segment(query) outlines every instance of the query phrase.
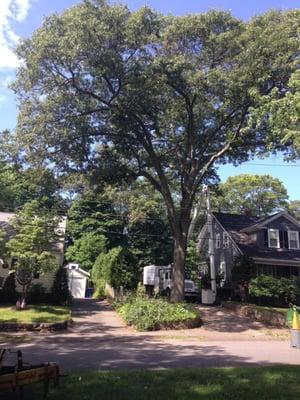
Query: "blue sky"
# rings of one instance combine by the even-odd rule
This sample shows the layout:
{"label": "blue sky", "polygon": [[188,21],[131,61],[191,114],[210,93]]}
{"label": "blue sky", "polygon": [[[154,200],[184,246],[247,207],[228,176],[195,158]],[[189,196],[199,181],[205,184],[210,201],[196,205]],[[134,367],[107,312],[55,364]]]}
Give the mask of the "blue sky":
{"label": "blue sky", "polygon": [[[14,94],[6,87],[13,79],[18,62],[12,51],[20,37],[27,37],[41,25],[44,17],[54,12],[59,12],[79,2],[75,0],[0,0],[0,131],[6,128],[13,129],[16,124],[17,110]],[[150,6],[164,13],[170,13],[178,15],[199,12],[204,12],[212,8],[230,10],[235,16],[246,20],[271,8],[289,9],[300,7],[300,0],[254,0],[250,1],[242,0],[153,0],[125,0],[117,1],[128,5],[130,9],[136,9],[144,5]],[[285,165],[282,159],[278,156],[273,156],[267,159],[251,161],[236,168],[230,165],[222,166],[219,171],[221,179],[224,180],[229,176],[245,173],[262,174],[268,173],[280,179],[287,188],[291,200],[300,199],[300,186],[298,176],[300,172],[300,164],[299,160],[293,167],[289,164]],[[265,165],[252,165],[252,163],[259,164]]]}

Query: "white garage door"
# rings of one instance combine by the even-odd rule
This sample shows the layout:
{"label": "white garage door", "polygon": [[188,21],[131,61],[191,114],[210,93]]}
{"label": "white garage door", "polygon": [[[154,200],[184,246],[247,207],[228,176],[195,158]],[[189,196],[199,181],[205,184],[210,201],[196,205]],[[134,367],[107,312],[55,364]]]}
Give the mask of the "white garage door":
{"label": "white garage door", "polygon": [[73,298],[83,298],[85,297],[86,285],[86,278],[77,277],[71,276],[73,277],[69,277],[69,289]]}

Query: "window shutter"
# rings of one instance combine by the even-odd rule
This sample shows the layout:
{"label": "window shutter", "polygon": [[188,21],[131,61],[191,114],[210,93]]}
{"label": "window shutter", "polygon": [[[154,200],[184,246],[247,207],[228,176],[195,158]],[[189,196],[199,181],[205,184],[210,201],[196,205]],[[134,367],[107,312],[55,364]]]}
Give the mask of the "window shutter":
{"label": "window shutter", "polygon": [[288,249],[289,248],[288,233],[287,231],[284,231],[284,247]]}
{"label": "window shutter", "polygon": [[285,247],[284,244],[284,231],[280,230],[279,233],[280,248],[284,248]]}
{"label": "window shutter", "polygon": [[268,231],[267,229],[263,229],[264,239],[264,246],[267,247],[268,247]]}

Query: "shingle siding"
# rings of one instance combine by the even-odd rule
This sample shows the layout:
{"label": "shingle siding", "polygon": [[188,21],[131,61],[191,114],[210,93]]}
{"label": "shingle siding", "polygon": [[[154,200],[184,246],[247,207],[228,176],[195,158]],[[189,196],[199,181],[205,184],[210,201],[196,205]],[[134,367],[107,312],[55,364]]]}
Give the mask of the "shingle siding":
{"label": "shingle siding", "polygon": [[[217,213],[213,213],[214,217],[213,227],[215,244],[216,244],[216,235],[220,234],[220,248],[215,248],[215,265],[218,272],[220,268],[221,261],[226,261],[227,278],[230,279],[234,259],[240,252],[253,258],[258,260],[257,263],[279,266],[287,265],[290,271],[294,271],[294,268],[300,267],[300,249],[288,249],[288,231],[297,231],[300,239],[300,225],[286,214],[281,212],[276,216],[261,218],[250,216],[231,214]],[[268,229],[277,229],[279,232],[279,238],[280,248],[269,248],[268,237]],[[200,250],[208,255],[208,247],[203,245],[208,239],[208,230],[202,229],[205,231],[206,239],[201,241]],[[223,243],[223,232],[229,233],[231,239],[228,248],[224,248]]]}

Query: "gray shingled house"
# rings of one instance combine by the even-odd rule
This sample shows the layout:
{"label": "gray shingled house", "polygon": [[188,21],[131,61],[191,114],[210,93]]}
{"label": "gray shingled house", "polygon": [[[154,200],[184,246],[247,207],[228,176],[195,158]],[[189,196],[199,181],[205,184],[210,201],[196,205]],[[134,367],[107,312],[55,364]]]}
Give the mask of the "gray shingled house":
{"label": "gray shingled house", "polygon": [[[213,232],[215,252],[215,264],[217,272],[224,274],[224,280],[228,282],[231,280],[231,270],[234,262],[234,258],[239,255],[246,255],[251,257],[254,261],[257,275],[265,274],[282,277],[300,276],[300,223],[285,211],[281,211],[273,215],[262,218],[248,215],[243,215],[223,213],[217,212],[213,213]],[[198,237],[198,249],[203,255],[208,255],[208,242],[209,236],[208,225],[205,223]]]}

